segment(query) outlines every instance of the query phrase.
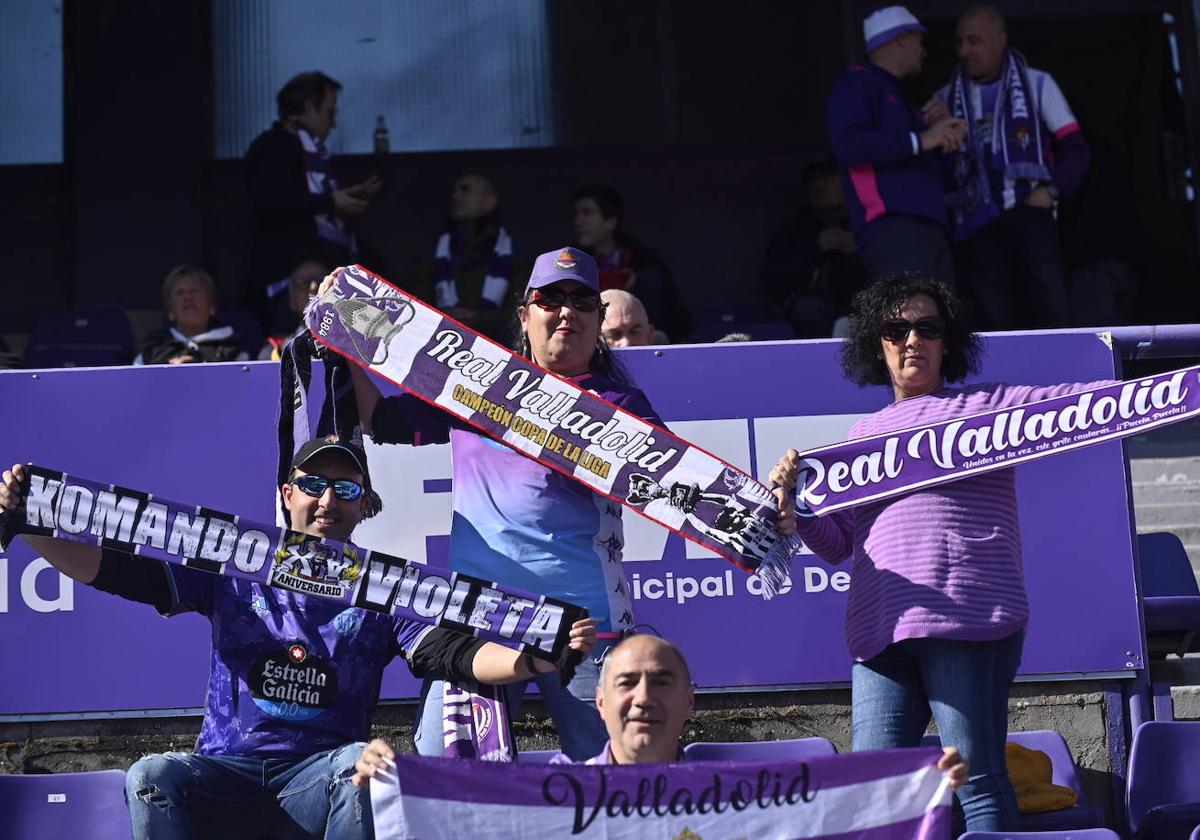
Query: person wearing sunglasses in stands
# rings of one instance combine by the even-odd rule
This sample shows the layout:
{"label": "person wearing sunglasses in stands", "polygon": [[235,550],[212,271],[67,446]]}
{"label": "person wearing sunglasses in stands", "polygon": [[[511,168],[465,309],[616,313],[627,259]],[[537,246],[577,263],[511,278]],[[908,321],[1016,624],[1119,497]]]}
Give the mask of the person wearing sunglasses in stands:
{"label": "person wearing sunglasses in stands", "polygon": [[[517,651],[446,629],[230,577],[53,537],[28,535],[21,537],[62,573],[102,591],[154,606],[164,617],[193,611],[208,618],[212,626],[212,649],[205,716],[194,751],[147,755],[132,765],[125,780],[134,838],[249,837],[308,837],[365,838],[373,836],[369,795],[351,783],[355,763],[365,747],[385,665],[403,655],[416,675],[432,674],[461,683],[505,684],[555,667],[523,656]],[[293,534],[291,558],[307,577],[326,577],[303,537],[349,541],[358,523],[382,507],[370,484],[365,454],[357,442],[316,438],[300,446],[281,492]],[[0,514],[8,518],[20,510],[20,464],[4,472],[0,489]],[[594,641],[594,621],[586,618],[571,625],[569,649],[586,657]]]}
{"label": "person wearing sunglasses in stands", "polygon": [[[607,732],[593,705],[601,657],[618,633],[634,624],[629,586],[621,566],[623,535],[620,506],[410,395],[383,398],[370,377],[355,364],[351,369],[363,429],[375,442],[418,445],[450,442],[453,459],[453,512],[448,563],[453,570],[561,599],[587,608],[598,624],[597,643],[593,658],[578,667],[568,687],[560,688],[554,675],[536,681],[555,726],[564,752],[579,760],[598,754],[607,740]],[[634,386],[605,343],[600,328],[604,316],[596,260],[578,248],[564,247],[538,256],[518,309],[513,350],[541,367],[650,422],[662,425],[644,394]],[[415,738],[418,754],[442,755],[442,684],[426,681]],[[509,713],[516,711],[527,684],[510,688]],[[333,285],[332,274],[319,290],[322,295]]]}
{"label": "person wearing sunglasses in stands", "polygon": [[[957,746],[970,766],[970,779],[957,790],[969,831],[1017,831],[1018,808],[1004,762],[1009,688],[1019,665],[1029,608],[1024,584],[1014,469],[999,470],[819,517],[796,517],[793,499],[801,459],[794,448],[783,456],[769,474],[781,504],[781,532],[798,532],[806,545],[827,563],[853,562],[846,618],[846,640],[854,662],[852,669],[853,744],[855,751],[916,746],[933,715],[945,746]],[[1059,396],[1106,383],[1029,386],[989,384],[947,387],[977,372],[981,346],[950,287],[924,274],[904,274],[879,280],[855,296],[851,330],[841,351],[845,375],[860,385],[890,385],[894,401],[852,426],[851,440]]]}

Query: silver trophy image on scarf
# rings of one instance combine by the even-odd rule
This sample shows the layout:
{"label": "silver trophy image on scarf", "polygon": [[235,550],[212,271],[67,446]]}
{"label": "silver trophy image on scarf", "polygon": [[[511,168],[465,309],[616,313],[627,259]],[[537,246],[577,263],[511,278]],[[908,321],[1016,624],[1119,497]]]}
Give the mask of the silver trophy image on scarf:
{"label": "silver trophy image on scarf", "polygon": [[[415,315],[415,311],[408,299],[394,296],[342,299],[333,301],[332,305],[361,359],[374,367],[387,361],[389,343]],[[379,342],[373,353],[368,353],[367,343],[374,340]]]}

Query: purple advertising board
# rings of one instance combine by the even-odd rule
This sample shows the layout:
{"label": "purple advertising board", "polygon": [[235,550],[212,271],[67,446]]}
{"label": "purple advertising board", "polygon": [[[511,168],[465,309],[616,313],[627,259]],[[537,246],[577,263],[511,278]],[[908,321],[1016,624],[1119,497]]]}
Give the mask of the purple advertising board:
{"label": "purple advertising board", "polygon": [[[3,462],[26,461],[262,520],[274,521],[278,367],[270,363],[0,372],[0,400],[6,408]],[[120,600],[63,578],[18,539],[0,559],[0,669],[14,677],[0,683],[0,716],[196,708],[204,701],[210,627],[196,615],[163,620],[149,607]],[[700,688],[814,687],[848,681],[850,661],[843,639],[843,611],[852,571],[803,554],[795,558],[792,587],[769,602],[756,595],[757,579],[661,527],[627,511],[625,560],[638,622],[651,625],[686,649]],[[1032,608],[1021,672],[1026,677],[1131,675],[1141,667],[1143,653],[1134,579],[1126,460],[1120,442],[1082,449],[1017,468],[1025,570]],[[886,387],[859,388],[842,379],[836,341],[646,348],[622,354],[632,374],[674,432],[760,477],[789,445],[802,450],[842,440],[854,421],[891,401]],[[355,539],[364,546],[431,563],[444,562],[451,515],[450,447],[370,446],[371,469],[387,510],[358,528]],[[981,380],[1028,383],[1089,382],[1113,377],[1117,360],[1107,342],[1091,334],[1007,334],[988,337]],[[418,684],[399,661],[386,672],[384,698],[415,697]],[[762,643],[732,645],[748,634]]]}

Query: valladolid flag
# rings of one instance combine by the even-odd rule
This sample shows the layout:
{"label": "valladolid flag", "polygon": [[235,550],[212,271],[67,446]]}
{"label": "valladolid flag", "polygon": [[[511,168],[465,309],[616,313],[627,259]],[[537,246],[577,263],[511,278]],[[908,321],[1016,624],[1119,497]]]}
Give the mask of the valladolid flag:
{"label": "valladolid flag", "polygon": [[422,840],[538,838],[603,838],[607,840],[709,840],[735,838],[859,838],[863,840],[949,840],[950,790],[944,774],[935,767],[942,751],[925,748],[826,756],[803,762],[702,762],[661,765],[498,765],[450,759],[398,756],[389,776],[372,778],[371,793],[376,835],[381,840],[418,837]]}
{"label": "valladolid flag", "polygon": [[702,545],[762,579],[764,594],[774,594],[789,576],[788,569],[800,542],[780,535],[776,530],[777,504],[767,487],[729,463],[549,372],[452,319],[357,265],[339,271],[331,292],[309,304],[305,320],[316,341],[518,451]]}
{"label": "valladolid flag", "polygon": [[802,515],[819,515],[965,478],[972,475],[1013,466],[1091,445],[1113,441],[1200,415],[1200,365],[1161,374],[1093,388],[1066,395],[814,449],[800,454],[801,468],[797,483],[797,510]]}
{"label": "valladolid flag", "polygon": [[4,547],[15,534],[43,535],[157,559],[206,572],[224,575],[466,633],[552,662],[557,661],[569,642],[570,626],[586,614],[582,608],[554,599],[369,550],[347,543],[309,535],[196,505],[175,502],[148,493],[27,464],[20,509],[0,517],[0,542]]}

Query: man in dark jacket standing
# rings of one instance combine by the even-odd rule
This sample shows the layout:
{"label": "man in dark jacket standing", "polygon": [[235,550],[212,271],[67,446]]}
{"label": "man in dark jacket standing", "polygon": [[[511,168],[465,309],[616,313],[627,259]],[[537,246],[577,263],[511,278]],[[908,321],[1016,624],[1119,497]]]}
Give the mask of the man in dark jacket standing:
{"label": "man in dark jacket standing", "polygon": [[328,265],[344,265],[356,258],[356,240],[345,219],[362,214],[381,183],[378,176],[340,190],[330,171],[330,155],[323,144],[336,124],[337,98],[342,85],[322,72],[302,72],[288,81],[276,96],[279,119],[252,142],[245,159],[251,215],[250,223],[252,243],[251,272],[256,308],[265,307],[266,287],[289,276],[299,263],[310,258]]}
{"label": "man in dark jacket standing", "polygon": [[925,27],[902,5],[877,10],[863,22],[869,63],[852,66],[836,83],[828,99],[830,142],[846,187],[849,212],[859,253],[872,278],[904,271],[922,271],[949,282],[954,281],[939,155],[956,150],[965,137],[964,121],[947,117],[929,126],[920,113],[906,102],[899,80],[920,73],[925,56],[923,41]]}

